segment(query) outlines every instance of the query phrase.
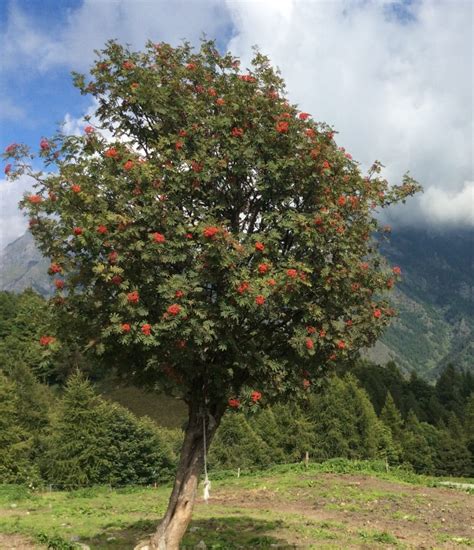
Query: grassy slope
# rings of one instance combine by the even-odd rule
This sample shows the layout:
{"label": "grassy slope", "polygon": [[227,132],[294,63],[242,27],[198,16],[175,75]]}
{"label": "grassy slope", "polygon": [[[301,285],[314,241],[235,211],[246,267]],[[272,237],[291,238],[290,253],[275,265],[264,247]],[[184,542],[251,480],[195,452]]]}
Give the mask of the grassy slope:
{"label": "grassy slope", "polygon": [[103,398],[116,402],[128,409],[138,416],[148,416],[161,426],[168,428],[182,428],[187,419],[187,408],[183,401],[178,399],[161,394],[151,393],[135,387],[124,386],[117,383],[112,379],[107,379],[98,383],[96,388]]}
{"label": "grassy slope", "polygon": [[[312,465],[306,470],[301,466],[285,466],[255,475],[214,479],[211,502],[207,505],[198,500],[193,521],[182,547],[190,550],[203,539],[208,549],[299,548],[455,548],[473,544],[469,518],[474,511],[472,495],[451,489],[433,487],[434,479],[398,472],[386,474],[379,465],[341,461],[331,461],[322,465]],[[60,492],[33,494],[17,487],[0,487],[0,531],[4,533],[22,533],[37,541],[50,542],[50,547],[65,550],[72,547],[65,542],[79,539],[95,550],[129,550],[134,542],[151,532],[165,507],[170,488],[166,486],[158,488],[132,488],[113,490],[106,488],[85,489],[69,493]]]}

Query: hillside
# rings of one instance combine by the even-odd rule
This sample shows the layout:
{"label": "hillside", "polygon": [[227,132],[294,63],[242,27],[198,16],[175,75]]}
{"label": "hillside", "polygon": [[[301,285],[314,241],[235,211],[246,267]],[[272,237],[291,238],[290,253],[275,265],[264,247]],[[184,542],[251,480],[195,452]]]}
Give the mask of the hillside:
{"label": "hillside", "polygon": [[[400,314],[375,347],[366,353],[370,358],[383,364],[392,359],[407,372],[414,370],[426,378],[434,379],[446,363],[451,362],[463,368],[474,369],[474,304],[473,279],[474,230],[436,231],[407,229],[395,231],[389,243],[383,244],[382,251],[391,264],[401,265],[403,272],[403,281],[393,295],[393,302]],[[0,258],[0,290],[20,291],[30,286],[43,295],[48,295],[51,291],[50,281],[46,272],[48,264],[37,250],[30,234],[26,234],[7,246]]]}
{"label": "hillside", "polygon": [[[206,548],[210,549],[245,550],[252,548],[306,549],[421,548],[453,549],[472,545],[470,520],[474,511],[472,496],[461,491],[432,485],[440,481],[397,471],[386,475],[382,465],[367,463],[351,463],[336,460],[321,464],[310,464],[308,470],[300,465],[286,466],[238,478],[232,473],[224,477],[211,473],[212,485],[211,499],[207,505],[202,501],[200,489],[193,520],[182,544],[182,549]],[[146,537],[154,528],[165,508],[170,487],[132,488],[112,490],[105,486],[68,492],[28,493],[25,489],[4,487],[0,492],[0,543],[6,548],[22,534],[33,541],[45,543],[50,548],[79,548],[68,541],[79,541],[94,550],[123,550],[132,548],[135,542]],[[23,548],[42,548],[25,542]]]}
{"label": "hillside", "polygon": [[44,258],[36,247],[32,236],[30,232],[26,232],[24,235],[6,246],[4,250],[0,252],[0,290],[19,292],[27,288],[32,288],[40,294],[45,296],[51,293],[53,288],[49,277],[47,273],[49,262]]}
{"label": "hillside", "polygon": [[404,369],[414,371],[429,378],[434,378],[449,361],[462,368],[474,369],[474,295],[473,290],[474,230],[440,231],[429,231],[397,230],[388,244],[382,246],[382,251],[392,264],[401,265],[405,277],[392,298],[400,315],[382,338],[377,349],[384,349]]}

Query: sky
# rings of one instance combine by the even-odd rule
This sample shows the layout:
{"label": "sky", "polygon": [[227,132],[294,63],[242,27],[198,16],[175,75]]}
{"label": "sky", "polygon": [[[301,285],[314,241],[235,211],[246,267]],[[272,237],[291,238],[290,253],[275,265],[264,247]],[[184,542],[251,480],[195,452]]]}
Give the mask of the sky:
{"label": "sky", "polygon": [[[336,128],[338,144],[346,148],[365,170],[377,159],[385,165],[384,177],[397,184],[407,170],[424,186],[424,193],[403,206],[390,209],[384,219],[395,226],[474,227],[473,122],[473,99],[474,3],[470,0],[253,0],[0,0],[0,151],[11,143],[26,143],[36,150],[42,137],[52,135],[62,122],[72,132],[82,128],[84,114],[93,112],[92,100],[79,94],[72,84],[71,71],[87,72],[94,58],[94,49],[100,49],[111,37],[140,50],[148,39],[178,45],[184,38],[196,45],[203,34],[216,40],[220,49],[241,57],[243,66],[249,63],[254,44],[280,68],[287,85],[289,99],[317,120],[326,122]],[[0,193],[0,249],[26,231],[26,221],[16,204],[32,184],[26,178],[13,182],[5,181],[1,164]]]}

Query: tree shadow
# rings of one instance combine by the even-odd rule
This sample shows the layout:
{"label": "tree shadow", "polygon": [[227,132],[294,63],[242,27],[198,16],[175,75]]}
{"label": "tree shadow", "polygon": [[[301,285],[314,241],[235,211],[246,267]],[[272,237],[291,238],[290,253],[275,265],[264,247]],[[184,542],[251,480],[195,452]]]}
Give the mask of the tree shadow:
{"label": "tree shadow", "polygon": [[[283,522],[278,520],[264,520],[241,515],[193,520],[181,545],[181,550],[192,550],[203,540],[208,550],[246,550],[254,548],[262,550],[266,549],[291,550],[297,547],[271,533],[283,527]],[[110,529],[95,536],[80,541],[90,546],[91,550],[130,550],[140,540],[150,535],[156,527],[156,521],[142,520],[131,524],[121,529]]]}
{"label": "tree shadow", "polygon": [[284,525],[281,520],[264,520],[241,515],[196,520],[192,522],[182,544],[182,550],[191,550],[202,540],[206,545],[208,549],[239,550],[255,548],[264,549],[277,548],[281,550],[288,550],[297,548],[282,539],[270,534]]}

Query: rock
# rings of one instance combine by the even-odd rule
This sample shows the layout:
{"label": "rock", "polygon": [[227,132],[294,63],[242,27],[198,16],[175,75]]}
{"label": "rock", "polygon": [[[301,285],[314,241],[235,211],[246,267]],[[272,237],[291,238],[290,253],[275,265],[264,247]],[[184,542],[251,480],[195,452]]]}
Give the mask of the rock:
{"label": "rock", "polygon": [[202,540],[195,546],[195,550],[207,550],[207,546],[203,540]]}

